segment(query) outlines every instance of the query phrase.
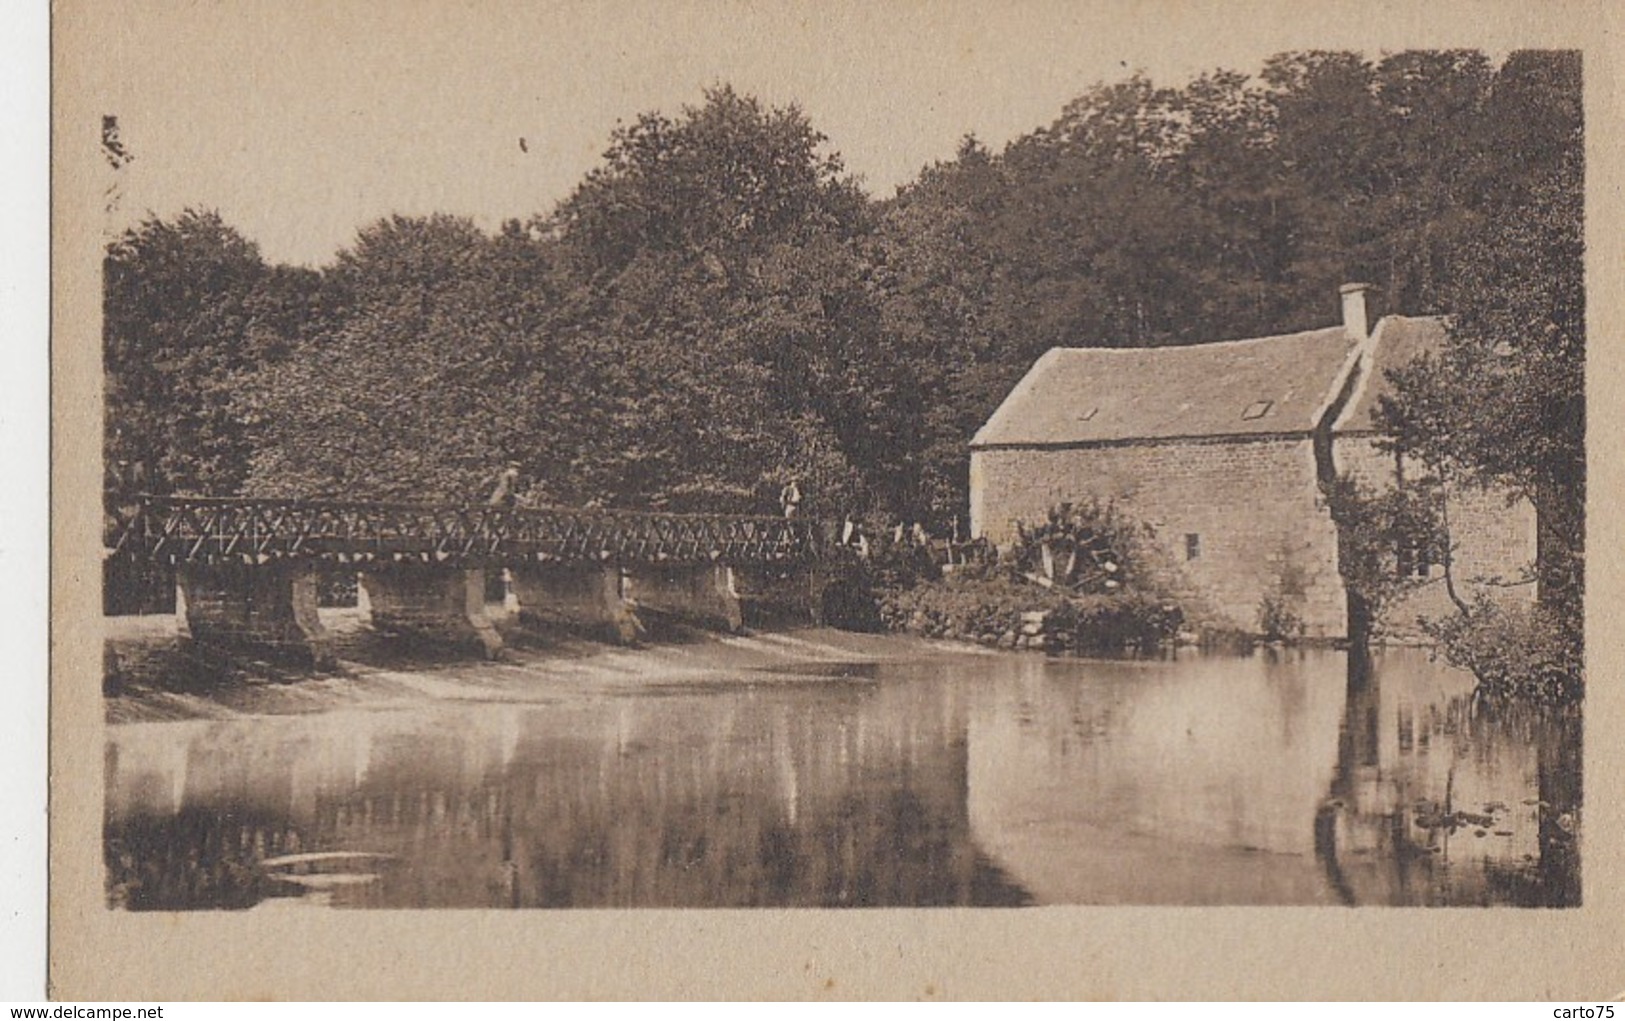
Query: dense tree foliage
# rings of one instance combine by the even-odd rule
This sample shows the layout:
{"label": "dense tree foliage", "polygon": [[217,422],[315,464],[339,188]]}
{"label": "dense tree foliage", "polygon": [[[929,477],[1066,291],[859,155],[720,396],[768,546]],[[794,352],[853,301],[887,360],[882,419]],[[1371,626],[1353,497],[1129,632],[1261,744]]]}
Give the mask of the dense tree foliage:
{"label": "dense tree foliage", "polygon": [[284,357],[304,331],[320,328],[320,279],[314,271],[267,266],[256,247],[213,213],[189,210],[170,222],[150,218],[110,245],[104,263],[105,452],[110,491],[229,493],[241,487],[258,435],[230,409],[240,378]]}
{"label": "dense tree foliage", "polygon": [[828,513],[903,502],[898,441],[913,411],[904,364],[886,347],[868,247],[873,211],[799,110],[771,109],[721,88],[676,119],[649,114],[616,131],[602,165],[550,214],[510,223],[494,238],[453,217],[393,218],[367,228],[324,276],[338,312],[327,333],[244,389],[237,410],[261,431],[248,488],[261,493],[337,494],[388,498],[479,499],[506,461],[518,462],[526,501],[721,510],[772,510],[783,482],[796,477],[808,495],[808,510]]}
{"label": "dense tree foliage", "polygon": [[[1502,306],[1487,284],[1474,293],[1476,253],[1529,212],[1578,134],[1579,82],[1575,58],[1567,54],[1521,53],[1496,68],[1479,52],[1397,53],[1374,63],[1352,53],[1299,52],[1272,58],[1257,78],[1221,71],[1169,90],[1138,78],[1097,89],[1070,104],[1051,126],[1015,141],[1000,156],[968,143],[955,160],[929,168],[885,207],[882,232],[896,280],[887,308],[894,343],[918,355],[924,408],[921,499],[940,518],[963,506],[969,462],[964,443],[1036,357],[1049,347],[1183,344],[1303,329],[1336,320],[1339,282],[1373,282],[1384,309],[1418,315]],[[1578,206],[1578,180],[1559,190]]]}
{"label": "dense tree foliage", "polygon": [[592,443],[574,491],[607,502],[699,509],[761,510],[773,507],[781,484],[798,477],[814,509],[829,513],[864,507],[893,488],[889,473],[903,409],[894,398],[901,370],[884,343],[864,240],[870,232],[870,206],[799,109],[768,109],[723,87],[676,119],[650,114],[616,131],[604,162],[551,214],[530,223],[556,265],[560,301],[543,328],[556,335],[568,334],[594,352],[592,385],[580,391],[595,400],[608,397],[608,418]]}
{"label": "dense tree foliage", "polygon": [[1173,89],[1137,77],[1098,87],[1068,104],[1054,121],[995,152],[974,139],[883,201],[866,197],[806,115],[718,88],[676,115],[646,114],[614,130],[601,164],[562,203],[489,235],[454,217],[391,218],[370,226],[321,273],[272,267],[212,213],[146,223],[108,253],[109,460],[147,465],[149,488],[479,500],[508,461],[519,463],[527,502],[771,511],[786,480],[800,480],[809,514],[875,514],[945,528],[966,511],[968,440],[1034,359],[1050,347],[1192,343],[1308,328],[1336,320],[1339,282],[1370,280],[1390,311],[1456,314],[1458,344],[1406,378],[1392,423],[1417,454],[1466,478],[1511,482],[1534,499],[1576,578],[1583,467],[1579,68],[1572,54],[1516,53],[1498,67],[1479,53],[1427,51],[1368,58],[1338,51],[1281,54],[1254,76],[1220,70]]}
{"label": "dense tree foliage", "polygon": [[1538,582],[1539,628],[1507,617],[1489,602],[1465,609],[1467,623],[1442,633],[1447,652],[1465,665],[1474,665],[1484,634],[1557,628],[1541,673],[1569,678],[1555,690],[1576,691],[1582,645],[1586,475],[1585,438],[1585,292],[1583,274],[1583,135],[1579,58],[1514,55],[1500,71],[1504,87],[1491,93],[1490,110],[1500,150],[1521,172],[1507,175],[1486,225],[1455,248],[1457,270],[1447,288],[1453,316],[1448,346],[1396,373],[1393,399],[1384,402],[1382,417],[1397,446],[1445,478],[1502,488],[1529,500],[1536,510],[1539,533]]}
{"label": "dense tree foliage", "polygon": [[1509,487],[1532,501],[1549,523],[1545,537],[1561,545],[1541,583],[1562,591],[1578,584],[1583,534],[1566,509],[1583,508],[1585,472],[1584,354],[1585,342],[1582,211],[1583,142],[1578,95],[1578,66],[1529,69],[1520,60],[1507,70],[1531,70],[1546,96],[1522,96],[1506,116],[1535,117],[1539,141],[1506,140],[1509,149],[1540,154],[1517,183],[1517,199],[1454,252],[1461,270],[1451,282],[1452,339],[1445,351],[1420,360],[1397,376],[1394,399],[1385,402],[1384,420],[1400,447],[1459,478]]}
{"label": "dense tree foliage", "polygon": [[492,245],[470,222],[444,215],[420,219],[393,216],[364,230],[327,273],[326,285],[337,309],[325,333],[302,346],[299,356],[276,362],[239,387],[235,411],[260,435],[245,488],[255,495],[443,500],[476,500],[517,448],[505,410],[513,399],[507,389],[518,347],[497,300]]}

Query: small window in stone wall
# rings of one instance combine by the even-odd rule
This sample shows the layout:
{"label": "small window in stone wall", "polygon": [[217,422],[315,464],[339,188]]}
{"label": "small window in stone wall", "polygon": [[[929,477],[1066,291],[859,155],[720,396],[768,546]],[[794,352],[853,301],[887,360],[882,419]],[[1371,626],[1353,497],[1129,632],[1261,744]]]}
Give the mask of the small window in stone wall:
{"label": "small window in stone wall", "polygon": [[1185,536],[1185,550],[1187,560],[1193,560],[1199,558],[1201,554],[1201,546],[1200,535],[1196,533],[1187,533]]}

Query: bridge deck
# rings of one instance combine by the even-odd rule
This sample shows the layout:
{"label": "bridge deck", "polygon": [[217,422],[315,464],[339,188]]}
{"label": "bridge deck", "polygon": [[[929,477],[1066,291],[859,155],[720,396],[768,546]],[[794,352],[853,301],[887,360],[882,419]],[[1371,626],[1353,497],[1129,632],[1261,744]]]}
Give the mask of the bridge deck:
{"label": "bridge deck", "polygon": [[293,558],[345,563],[412,561],[488,566],[514,566],[530,563],[722,563],[747,566],[792,563],[817,558],[822,550],[816,527],[810,522],[764,517],[549,508],[444,507],[404,504],[146,496],[108,516],[105,542],[110,555],[163,563],[264,563]]}

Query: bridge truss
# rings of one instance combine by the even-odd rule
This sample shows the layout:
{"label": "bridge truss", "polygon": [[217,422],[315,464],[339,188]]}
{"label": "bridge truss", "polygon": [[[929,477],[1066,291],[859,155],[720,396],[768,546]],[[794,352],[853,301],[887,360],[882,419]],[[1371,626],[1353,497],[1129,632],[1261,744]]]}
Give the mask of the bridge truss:
{"label": "bridge truss", "polygon": [[822,546],[814,523],[773,517],[674,514],[592,509],[452,507],[383,503],[144,496],[108,514],[104,543],[111,556],[168,564],[262,564],[295,558],[336,563],[421,562],[471,566],[513,566],[529,563],[579,563],[785,565],[819,558]]}

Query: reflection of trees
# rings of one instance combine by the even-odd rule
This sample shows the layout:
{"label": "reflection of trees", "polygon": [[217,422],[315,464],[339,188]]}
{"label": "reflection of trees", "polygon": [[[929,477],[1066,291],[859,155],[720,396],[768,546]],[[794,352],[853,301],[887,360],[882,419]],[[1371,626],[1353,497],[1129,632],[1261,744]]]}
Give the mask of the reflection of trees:
{"label": "reflection of trees", "polygon": [[264,858],[298,851],[305,845],[299,833],[284,821],[255,814],[244,815],[187,807],[170,816],[142,815],[109,824],[104,844],[109,905],[137,910],[176,910],[206,908],[244,909],[275,893],[274,884],[257,866]]}
{"label": "reflection of trees", "polygon": [[354,894],[363,903],[408,906],[859,906],[991,903],[1019,899],[971,849],[965,812],[963,740],[955,737],[950,720],[862,712],[857,704],[825,706],[829,714],[794,713],[785,705],[745,705],[721,722],[711,715],[707,734],[669,703],[629,709],[605,732],[524,742],[512,762],[460,787],[442,772],[424,773],[413,762],[380,755],[360,788],[319,808],[320,825],[345,843],[397,852],[413,864]]}
{"label": "reflection of trees", "polygon": [[[1338,759],[1328,799],[1321,805],[1314,822],[1315,849],[1339,898],[1350,905],[1365,902],[1374,887],[1381,890],[1381,903],[1418,903],[1417,872],[1427,867],[1428,851],[1407,839],[1400,783],[1382,767],[1381,685],[1367,652],[1356,648],[1349,652],[1345,713],[1339,732]],[[1414,722],[1397,728],[1411,739],[1405,743],[1414,748]]]}
{"label": "reflection of trees", "polygon": [[1578,903],[1578,859],[1574,836],[1579,800],[1578,727],[1548,713],[1493,706],[1466,694],[1442,702],[1409,696],[1415,677],[1382,678],[1381,662],[1351,652],[1337,765],[1328,795],[1314,818],[1315,849],[1330,883],[1345,904],[1504,904],[1557,906]]}
{"label": "reflection of trees", "polygon": [[1508,902],[1529,906],[1568,907],[1582,904],[1579,835],[1583,791],[1581,710],[1575,705],[1558,708],[1486,700],[1474,707],[1497,727],[1537,748],[1539,844],[1535,867],[1506,867],[1492,862],[1488,878],[1493,888]]}
{"label": "reflection of trees", "polygon": [[339,731],[314,725],[211,727],[176,745],[156,739],[111,761],[106,846],[111,901],[134,908],[238,908],[287,889],[261,874],[263,858],[293,851],[365,851],[392,863],[373,882],[331,889],[332,904],[357,906],[462,907],[762,905],[833,906],[1019,903],[1026,896],[975,851],[968,832],[963,711],[938,686],[905,685],[729,698],[670,696],[534,712],[500,709],[398,720],[370,716]]}

